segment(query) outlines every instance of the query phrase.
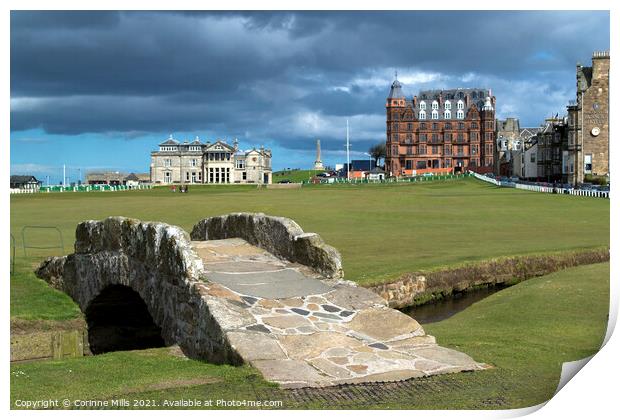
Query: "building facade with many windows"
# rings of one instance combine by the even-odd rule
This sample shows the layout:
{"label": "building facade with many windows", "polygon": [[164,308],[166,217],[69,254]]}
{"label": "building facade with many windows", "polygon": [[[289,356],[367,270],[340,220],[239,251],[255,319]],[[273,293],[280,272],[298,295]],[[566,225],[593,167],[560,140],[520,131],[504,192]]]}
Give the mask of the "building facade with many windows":
{"label": "building facade with many windows", "polygon": [[271,159],[271,150],[263,148],[244,151],[239,149],[237,140],[231,145],[221,140],[203,143],[197,138],[192,142],[186,141],[182,143],[171,137],[160,144],[158,151],[151,152],[151,182],[158,184],[270,184],[272,180]]}
{"label": "building facade with many windows", "polygon": [[563,182],[567,181],[563,177],[562,167],[563,151],[566,150],[567,142],[567,117],[555,117],[546,119],[544,124],[534,138],[537,145],[537,180],[547,182]]}
{"label": "building facade with many windows", "polygon": [[592,56],[592,67],[587,67],[577,63],[576,70],[576,99],[568,105],[568,145],[563,155],[563,171],[565,175],[566,182],[577,184],[583,183],[586,178],[593,177],[609,177],[609,81],[610,55],[608,51],[594,52]]}
{"label": "building facade with many windows", "polygon": [[386,171],[392,176],[409,176],[430,170],[440,172],[472,170],[478,172],[494,172],[495,129],[495,99],[489,89],[459,89],[422,91],[411,99],[406,99],[399,81],[394,79],[386,103]]}

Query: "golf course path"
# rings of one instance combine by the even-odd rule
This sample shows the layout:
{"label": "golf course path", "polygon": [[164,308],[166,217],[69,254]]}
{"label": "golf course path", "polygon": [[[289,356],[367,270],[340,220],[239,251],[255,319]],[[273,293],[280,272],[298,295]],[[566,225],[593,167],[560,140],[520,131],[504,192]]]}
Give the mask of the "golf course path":
{"label": "golf course path", "polygon": [[264,249],[252,245],[239,237],[215,240],[191,241],[191,247],[204,263],[204,281],[203,292],[212,300],[224,301],[227,307],[235,306],[234,314],[230,315],[230,328],[225,325],[226,320],[218,320],[230,344],[242,359],[258,369],[266,379],[290,388],[326,386],[349,383],[404,380],[415,377],[482,369],[486,366],[478,363],[466,354],[437,345],[434,337],[426,335],[422,327],[412,318],[386,306],[385,300],[372,292],[347,281],[324,277],[309,267],[277,257]]}

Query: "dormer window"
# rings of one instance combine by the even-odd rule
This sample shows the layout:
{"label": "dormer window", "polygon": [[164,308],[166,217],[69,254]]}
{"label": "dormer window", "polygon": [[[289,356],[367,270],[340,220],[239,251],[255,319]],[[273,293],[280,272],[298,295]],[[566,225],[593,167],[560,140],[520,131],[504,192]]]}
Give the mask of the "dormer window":
{"label": "dormer window", "polygon": [[464,119],[464,111],[462,110],[458,110],[457,113],[457,119]]}
{"label": "dormer window", "polygon": [[446,101],[444,105],[444,109],[449,110],[451,109],[451,103],[450,101]]}
{"label": "dormer window", "polygon": [[439,105],[437,101],[433,101],[432,104],[432,108],[433,110],[437,110],[439,107]]}
{"label": "dormer window", "polygon": [[177,147],[175,146],[160,146],[160,151],[177,151]]}
{"label": "dormer window", "polygon": [[457,103],[457,109],[461,110],[464,109],[464,102],[461,100],[460,99]]}
{"label": "dormer window", "polygon": [[444,119],[451,119],[451,111],[449,110],[445,110],[444,113]]}
{"label": "dormer window", "polygon": [[423,101],[421,101],[420,104],[420,110],[426,110],[426,103]]}
{"label": "dormer window", "polygon": [[426,118],[426,112],[424,110],[420,110],[419,113],[419,119],[421,120],[425,120]]}
{"label": "dormer window", "polygon": [[437,110],[435,108],[432,112],[432,119],[435,120],[439,118],[438,115],[439,115]]}

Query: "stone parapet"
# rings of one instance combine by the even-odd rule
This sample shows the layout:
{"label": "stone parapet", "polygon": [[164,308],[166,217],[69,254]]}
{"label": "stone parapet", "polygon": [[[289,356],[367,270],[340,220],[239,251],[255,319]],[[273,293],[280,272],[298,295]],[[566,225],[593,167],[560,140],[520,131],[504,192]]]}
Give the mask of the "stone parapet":
{"label": "stone parapet", "polygon": [[189,235],[179,227],[157,222],[147,222],[121,217],[111,217],[101,221],[86,221],[79,224],[76,230],[75,253],[67,256],[50,258],[44,261],[36,272],[37,276],[45,280],[52,286],[67,293],[85,312],[92,301],[108,286],[119,285],[128,286],[139,294],[156,324],[161,327],[161,335],[167,345],[178,344],[187,356],[218,363],[242,364],[242,360],[236,351],[230,346],[222,326],[228,324],[224,321],[235,309],[223,305],[216,307],[210,304],[201,289],[203,266],[202,261],[191,247]]}
{"label": "stone parapet", "polygon": [[340,253],[334,248],[326,244],[317,233],[305,233],[297,223],[290,219],[283,217],[268,216],[262,213],[232,213],[227,215],[217,216],[201,220],[192,228],[191,239],[197,241],[225,239],[237,237],[245,240],[251,244],[260,247],[277,256],[292,262],[308,266],[325,277],[338,279],[343,277],[343,271]]}

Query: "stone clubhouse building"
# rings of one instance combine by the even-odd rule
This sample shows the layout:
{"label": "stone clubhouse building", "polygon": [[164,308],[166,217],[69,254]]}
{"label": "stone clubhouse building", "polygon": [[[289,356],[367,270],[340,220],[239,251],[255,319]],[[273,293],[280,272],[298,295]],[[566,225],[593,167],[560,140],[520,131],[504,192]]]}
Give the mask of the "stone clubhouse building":
{"label": "stone clubhouse building", "polygon": [[237,139],[231,145],[222,140],[204,143],[197,137],[193,142],[185,141],[180,143],[171,136],[159,145],[159,150],[151,152],[151,159],[150,172],[151,182],[155,184],[272,184],[271,150],[263,148],[243,151],[239,149]]}

